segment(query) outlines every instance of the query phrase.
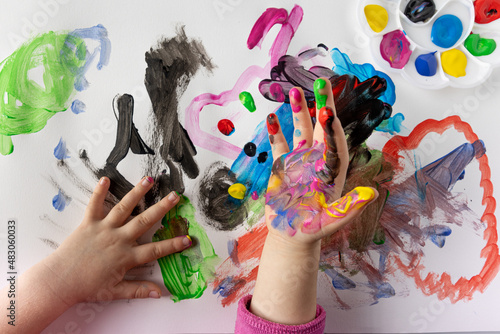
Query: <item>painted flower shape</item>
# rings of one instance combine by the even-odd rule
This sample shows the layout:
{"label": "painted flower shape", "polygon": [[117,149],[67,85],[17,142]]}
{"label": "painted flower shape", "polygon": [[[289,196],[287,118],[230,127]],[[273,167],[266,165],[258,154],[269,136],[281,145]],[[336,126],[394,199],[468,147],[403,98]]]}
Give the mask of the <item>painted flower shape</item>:
{"label": "painted flower shape", "polygon": [[447,0],[436,3],[432,0],[362,0],[358,9],[358,16],[363,31],[370,39],[370,49],[375,62],[386,70],[395,73],[400,73],[403,77],[417,86],[430,89],[438,89],[448,86],[465,88],[479,85],[489,77],[493,68],[500,64],[500,49],[496,46],[500,39],[499,0]]}

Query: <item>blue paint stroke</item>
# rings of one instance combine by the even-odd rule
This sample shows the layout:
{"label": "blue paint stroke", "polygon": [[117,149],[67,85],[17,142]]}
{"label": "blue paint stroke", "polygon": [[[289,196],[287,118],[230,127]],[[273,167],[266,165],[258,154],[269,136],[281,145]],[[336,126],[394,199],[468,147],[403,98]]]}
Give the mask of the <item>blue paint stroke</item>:
{"label": "blue paint stroke", "polygon": [[58,160],[62,160],[70,157],[67,150],[66,145],[66,144],[61,137],[60,140],[56,147],[54,149],[54,155]]}
{"label": "blue paint stroke", "polygon": [[[475,158],[480,158],[486,151],[483,141],[477,139],[473,144],[465,143],[452,151],[446,155],[422,168],[415,173],[415,177],[419,188],[425,189],[428,183],[427,180],[429,178],[436,182],[441,186],[450,191],[458,180],[463,179],[464,170],[471,161]],[[425,195],[425,190],[422,191]]]}
{"label": "blue paint stroke", "polygon": [[[249,189],[246,193],[246,197],[250,196],[255,191],[259,196],[263,194],[267,188],[267,184],[271,173],[273,159],[267,159],[264,163],[259,163],[257,157],[248,157],[242,149],[237,159],[234,162],[231,167],[230,173],[236,176],[237,182],[245,185]],[[276,112],[284,135],[289,147],[293,148],[293,120],[291,108],[289,104],[283,104]],[[251,142],[257,146],[260,152],[267,152],[268,156],[272,157],[272,152],[267,132],[266,122],[262,121],[256,128],[253,133]]]}
{"label": "blue paint stroke", "polygon": [[52,200],[52,204],[55,209],[60,212],[62,212],[65,208],[71,202],[71,198],[64,193],[60,188],[58,192],[58,193]]}
{"label": "blue paint stroke", "polygon": [[[80,60],[85,60],[85,64],[80,67],[76,66],[70,62],[65,63],[75,76],[75,82],[74,86],[77,91],[82,91],[87,88],[89,84],[85,77],[85,74],[88,70],[92,61],[99,52],[99,60],[97,65],[97,69],[100,70],[109,63],[109,58],[111,49],[111,45],[106,28],[100,24],[93,27],[74,30],[73,32],[69,33],[65,41],[63,48],[70,48]],[[75,45],[76,38],[83,39],[91,39],[99,42],[99,45],[91,53],[87,48],[83,49],[80,45]],[[61,55],[65,54],[62,50]]]}
{"label": "blue paint stroke", "polygon": [[427,236],[434,244],[440,248],[443,248],[445,244],[446,238],[448,236],[452,233],[452,231],[449,227],[441,225],[436,225],[434,226],[428,227],[423,230],[424,235],[428,235]]}
{"label": "blue paint stroke", "polygon": [[213,294],[217,294],[217,293],[222,297],[224,298],[229,296],[237,291],[243,286],[246,284],[246,280],[242,279],[234,279],[234,276],[229,276],[225,278],[224,278],[219,285],[215,286],[213,290]]}
{"label": "blue paint stroke", "polygon": [[395,296],[395,291],[393,287],[388,283],[383,283],[377,286],[377,291],[375,295],[376,300],[377,299],[384,298],[389,298]]}
{"label": "blue paint stroke", "polygon": [[298,129],[296,129],[294,133],[295,138],[296,137],[300,137],[301,135],[301,131]]}
{"label": "blue paint stroke", "polygon": [[402,113],[398,113],[388,119],[384,120],[380,123],[378,127],[375,128],[376,131],[385,132],[392,134],[399,133],[401,132],[402,124],[402,123],[405,119],[404,115]]}
{"label": "blue paint stroke", "polygon": [[339,290],[343,290],[352,289],[356,287],[356,285],[353,281],[339,273],[333,269],[326,269],[325,272],[332,280],[333,287],[334,287]]}
{"label": "blue paint stroke", "polygon": [[85,103],[77,99],[73,101],[71,105],[71,111],[75,114],[79,114],[85,112],[86,105],[85,104]]}
{"label": "blue paint stroke", "polygon": [[387,90],[378,98],[383,102],[393,105],[396,99],[395,90],[395,85],[388,75],[383,72],[375,70],[375,68],[370,63],[360,64],[353,64],[348,56],[340,51],[337,47],[331,50],[331,57],[335,65],[332,69],[335,73],[340,75],[347,74],[354,74],[361,82],[375,76],[377,76],[385,79],[387,83]]}

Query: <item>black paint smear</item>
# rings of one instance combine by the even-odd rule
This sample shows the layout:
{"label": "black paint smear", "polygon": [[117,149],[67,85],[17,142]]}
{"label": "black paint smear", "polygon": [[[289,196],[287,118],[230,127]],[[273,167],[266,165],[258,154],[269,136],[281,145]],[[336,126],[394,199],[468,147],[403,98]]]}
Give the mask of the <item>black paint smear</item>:
{"label": "black paint smear", "polygon": [[202,212],[209,218],[209,224],[219,230],[224,231],[229,231],[234,229],[243,223],[248,214],[246,207],[241,200],[235,199],[228,194],[228,188],[237,181],[235,176],[230,174],[230,170],[223,162],[214,162],[205,172],[200,182],[199,199]]}
{"label": "black paint smear", "polygon": [[159,147],[159,154],[165,162],[172,160],[179,164],[188,177],[194,179],[199,175],[199,169],[193,157],[197,152],[186,131],[178,121],[178,101],[187,88],[190,81],[200,68],[204,67],[210,71],[214,68],[201,42],[196,40],[188,40],[183,27],[179,27],[177,33],[177,37],[160,41],[158,46],[146,53],[145,58],[147,65],[145,80],[145,85],[152,103],[154,119],[154,127],[156,141],[154,146]]}
{"label": "black paint smear", "polygon": [[247,156],[252,157],[256,155],[256,150],[257,148],[255,144],[251,142],[248,142],[244,147],[244,151]]}
{"label": "black paint smear", "polygon": [[146,53],[145,58],[147,65],[145,80],[145,84],[152,103],[152,115],[150,121],[151,126],[148,132],[151,133],[151,139],[152,145],[159,154],[155,156],[149,156],[146,166],[146,174],[155,177],[155,184],[153,188],[146,196],[146,205],[151,205],[172,191],[176,191],[182,194],[185,190],[183,178],[183,172],[190,178],[196,178],[199,174],[199,169],[194,157],[197,152],[188,134],[178,120],[178,102],[185,91],[194,75],[203,68],[211,72],[214,67],[201,42],[196,40],[188,40],[183,27],[179,27],[176,37],[160,41],[157,47]]}
{"label": "black paint smear", "polygon": [[[154,154],[154,151],[146,145],[140,136],[133,122],[134,102],[132,95],[125,94],[120,96],[115,97],[114,103],[115,113],[118,111],[117,119],[118,123],[115,145],[107,159],[104,167],[94,172],[98,178],[106,176],[111,180],[109,191],[120,201],[134,187],[117,169],[118,164],[125,158],[129,151],[133,146],[133,152],[137,154]],[[85,158],[81,155],[82,160]]]}
{"label": "black paint smear", "polygon": [[268,156],[268,153],[266,152],[263,152],[259,153],[258,157],[258,161],[259,163],[263,163],[267,160]]}

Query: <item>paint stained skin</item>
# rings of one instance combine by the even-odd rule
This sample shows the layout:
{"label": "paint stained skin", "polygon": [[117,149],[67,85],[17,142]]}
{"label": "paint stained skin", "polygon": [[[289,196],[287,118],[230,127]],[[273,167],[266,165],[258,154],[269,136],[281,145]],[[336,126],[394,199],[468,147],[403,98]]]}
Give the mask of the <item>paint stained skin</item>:
{"label": "paint stained skin", "polygon": [[279,130],[279,124],[277,120],[277,116],[273,113],[272,113],[268,115],[267,120],[267,128],[270,136],[272,136],[276,135]]}
{"label": "paint stained skin", "polygon": [[207,282],[213,278],[215,270],[215,265],[218,261],[218,258],[209,239],[204,230],[197,222],[195,218],[195,209],[186,196],[182,196],[180,201],[173,210],[168,213],[162,221],[163,228],[159,229],[153,236],[153,242],[169,239],[178,236],[189,235],[193,242],[191,247],[179,253],[175,253],[162,258],[158,259],[165,285],[172,295],[171,298],[175,303],[181,300],[197,298],[201,297],[207,286]]}
{"label": "paint stained skin", "polygon": [[334,134],[332,126],[335,118],[333,111],[330,107],[322,107],[319,113],[319,121],[324,131],[324,141],[325,147],[323,156],[324,164],[321,170],[318,171],[318,178],[327,184],[333,184],[336,177],[337,177],[340,164],[340,160],[338,157],[335,141]]}
{"label": "paint stained skin", "polygon": [[[106,29],[100,25],[86,29],[79,29],[69,33],[61,33],[49,32],[35,37],[25,43],[11,55],[0,63],[0,96],[7,97],[0,99],[0,153],[4,155],[12,154],[14,147],[10,136],[37,132],[43,129],[49,119],[57,113],[66,111],[70,106],[70,102],[76,90],[81,91],[89,86],[85,74],[95,56],[95,52],[99,52],[99,61],[96,68],[100,69],[107,64],[109,59],[110,45]],[[29,75],[30,71],[36,68],[41,68],[44,72],[40,78],[41,84]],[[100,44],[95,50],[89,51],[84,39],[92,39]]]}

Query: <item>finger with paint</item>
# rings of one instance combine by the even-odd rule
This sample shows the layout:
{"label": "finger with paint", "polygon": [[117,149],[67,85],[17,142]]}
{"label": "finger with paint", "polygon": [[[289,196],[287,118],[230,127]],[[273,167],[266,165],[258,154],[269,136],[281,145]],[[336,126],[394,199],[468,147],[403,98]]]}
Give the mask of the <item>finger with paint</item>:
{"label": "finger with paint", "polygon": [[[318,78],[314,84],[314,91],[316,99],[317,113],[317,119],[321,126],[314,129],[314,140],[318,142],[324,142],[325,146],[323,156],[324,164],[322,169],[318,171],[318,176],[324,183],[331,184],[338,183],[343,185],[345,180],[349,159],[348,149],[346,140],[342,125],[336,114],[335,106],[331,84],[329,80],[325,78]],[[341,189],[337,189],[336,189],[339,196]]]}
{"label": "finger with paint", "polygon": [[268,131],[269,139],[272,149],[273,161],[275,161],[283,155],[289,152],[289,148],[280,126],[278,118],[276,114],[272,113],[267,116],[267,127]]}
{"label": "finger with paint", "polygon": [[303,90],[299,87],[295,87],[290,90],[289,95],[294,127],[294,133],[293,137],[294,149],[298,148],[299,146],[305,148],[310,148],[312,144],[313,125],[311,119],[307,105],[307,102],[304,96]]}

